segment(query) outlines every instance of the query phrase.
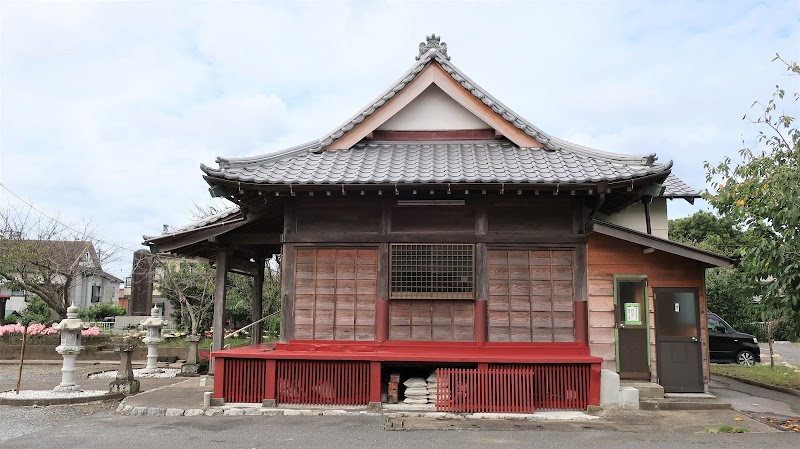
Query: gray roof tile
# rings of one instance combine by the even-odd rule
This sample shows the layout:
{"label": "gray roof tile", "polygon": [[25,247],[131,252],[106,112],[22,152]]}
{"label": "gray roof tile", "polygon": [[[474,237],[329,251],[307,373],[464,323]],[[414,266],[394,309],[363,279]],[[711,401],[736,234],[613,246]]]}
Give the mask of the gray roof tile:
{"label": "gray roof tile", "polygon": [[671,173],[663,183],[665,190],[661,197],[676,198],[700,198],[701,194],[676,176]]}
{"label": "gray roof tile", "polygon": [[[276,184],[300,184],[452,182],[523,182],[527,183],[594,182],[628,179],[669,170],[672,162],[657,164],[655,154],[629,155],[610,153],[582,146],[550,136],[516,114],[480,87],[449,62],[449,57],[434,46],[420,54],[418,61],[396,82],[363,109],[332,132],[318,140],[272,154],[246,158],[218,158],[219,169],[200,165],[208,176],[237,181]],[[544,149],[519,148],[509,143],[483,142],[441,143],[437,142],[400,144],[374,142],[360,143],[348,150],[322,150],[372,114],[410,83],[431,63],[439,64],[456,82],[510,123],[543,144]],[[663,196],[696,197],[698,193],[670,174]]]}
{"label": "gray roof tile", "polygon": [[530,183],[535,184],[580,183],[623,180],[670,171],[671,163],[659,164],[643,159],[633,162],[623,163],[604,154],[588,155],[562,149],[552,151],[539,148],[520,148],[507,141],[466,141],[462,142],[362,142],[347,150],[299,151],[280,154],[258,160],[239,161],[222,164],[220,169],[205,168],[210,176],[234,181],[265,184],[384,184],[433,183]]}

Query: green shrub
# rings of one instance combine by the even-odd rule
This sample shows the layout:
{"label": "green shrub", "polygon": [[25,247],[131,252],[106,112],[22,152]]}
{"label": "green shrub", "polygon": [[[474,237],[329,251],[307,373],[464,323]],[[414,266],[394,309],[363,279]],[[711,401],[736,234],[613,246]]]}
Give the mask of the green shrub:
{"label": "green shrub", "polygon": [[84,321],[101,321],[106,317],[123,316],[127,313],[126,309],[118,305],[110,303],[97,303],[87,308],[83,308],[78,311],[79,318]]}
{"label": "green shrub", "polygon": [[29,325],[31,323],[38,323],[47,325],[53,322],[51,318],[51,311],[46,302],[37,296],[33,295],[26,300],[27,304],[26,308],[20,312],[20,317],[16,318],[16,322],[25,326]]}

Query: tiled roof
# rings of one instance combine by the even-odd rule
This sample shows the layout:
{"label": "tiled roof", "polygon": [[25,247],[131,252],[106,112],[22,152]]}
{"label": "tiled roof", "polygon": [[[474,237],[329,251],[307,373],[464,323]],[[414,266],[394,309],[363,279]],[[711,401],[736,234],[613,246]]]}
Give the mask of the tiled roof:
{"label": "tiled roof", "polygon": [[692,188],[678,177],[671,173],[663,183],[665,190],[661,197],[674,198],[700,198],[700,192]]}
{"label": "tiled roof", "polygon": [[161,235],[149,236],[146,235],[142,237],[146,242],[151,241],[158,240],[163,237],[173,236],[178,234],[182,234],[193,230],[235,219],[240,218],[241,207],[237,206],[232,206],[217,213],[180,227],[175,228]]}
{"label": "tiled roof", "polygon": [[218,169],[205,168],[206,173],[212,176],[234,181],[267,184],[371,184],[446,183],[589,183],[626,180],[670,171],[671,163],[659,164],[647,158],[619,158],[603,153],[592,154],[564,149],[520,148],[507,141],[464,141],[460,142],[362,142],[347,150],[310,151],[306,148],[266,157],[227,162]]}
{"label": "tiled roof", "polygon": [[[655,154],[631,155],[609,153],[575,144],[550,136],[523,119],[480,87],[449,62],[445,44],[436,41],[433,46],[421,46],[418,61],[392,86],[338,128],[320,139],[275,153],[247,158],[218,158],[219,169],[201,165],[201,169],[210,177],[235,181],[274,184],[399,183],[434,182],[511,182],[544,183],[593,182],[629,179],[669,171],[672,162],[657,164]],[[504,119],[542,144],[543,148],[518,148],[509,143],[488,142],[410,143],[403,145],[396,143],[362,142],[346,150],[323,150],[374,113],[408,85],[431,63],[437,64],[466,90]],[[447,147],[445,151],[433,151],[443,145]]]}

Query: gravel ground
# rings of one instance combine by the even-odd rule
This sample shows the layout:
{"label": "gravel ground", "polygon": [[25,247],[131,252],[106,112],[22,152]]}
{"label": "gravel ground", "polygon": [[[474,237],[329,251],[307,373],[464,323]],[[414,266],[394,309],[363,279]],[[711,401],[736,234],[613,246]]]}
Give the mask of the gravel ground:
{"label": "gravel ground", "polygon": [[50,427],[67,424],[71,421],[89,415],[102,412],[110,412],[117,406],[118,400],[85,404],[39,407],[22,407],[0,406],[0,416],[2,420],[2,432],[0,432],[0,447],[7,440],[46,429]]}
{"label": "gravel ground", "polygon": [[[143,369],[133,369],[134,378],[170,378],[175,377],[182,371],[179,369],[166,368],[157,373],[150,373]],[[112,379],[117,377],[117,370],[113,370],[88,375],[89,379]]]}
{"label": "gravel ground", "polygon": [[76,392],[61,392],[50,390],[21,390],[19,394],[17,394],[13,391],[4,392],[0,393],[0,397],[15,399],[32,399],[55,398],[73,398],[82,397],[101,396],[109,392],[106,390],[87,390]]}

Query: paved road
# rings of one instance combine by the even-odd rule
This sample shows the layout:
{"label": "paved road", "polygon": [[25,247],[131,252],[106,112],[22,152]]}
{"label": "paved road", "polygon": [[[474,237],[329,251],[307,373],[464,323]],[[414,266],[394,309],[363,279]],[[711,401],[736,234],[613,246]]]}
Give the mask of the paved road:
{"label": "paved road", "polygon": [[[794,366],[800,367],[800,343],[794,343],[786,341],[780,341],[776,342],[773,342],[773,350],[776,363],[786,362]],[[761,351],[762,363],[769,362],[769,348],[767,343],[761,342],[759,345]]]}
{"label": "paved road", "polygon": [[459,431],[455,430],[411,431],[383,431],[382,417],[235,417],[153,418],[120,416],[107,413],[98,413],[89,418],[77,419],[72,422],[62,422],[45,430],[12,439],[3,444],[4,448],[77,447],[84,449],[167,447],[173,449],[279,447],[283,449],[306,448],[382,448],[387,449],[430,448],[453,449],[494,447],[513,448],[542,448],[553,449],[583,447],[598,449],[640,449],[645,446],[667,449],[703,448],[718,447],[727,449],[778,448],[797,448],[800,441],[797,434],[786,432],[741,434],[671,433],[632,434],[627,432],[586,430],[582,431]]}
{"label": "paved road", "polygon": [[[787,416],[795,416],[800,417],[800,397],[743,383],[738,381],[720,376],[712,376],[710,387],[711,392],[724,401],[730,402],[735,410],[760,413],[770,413]],[[800,440],[797,445],[800,447]]]}

